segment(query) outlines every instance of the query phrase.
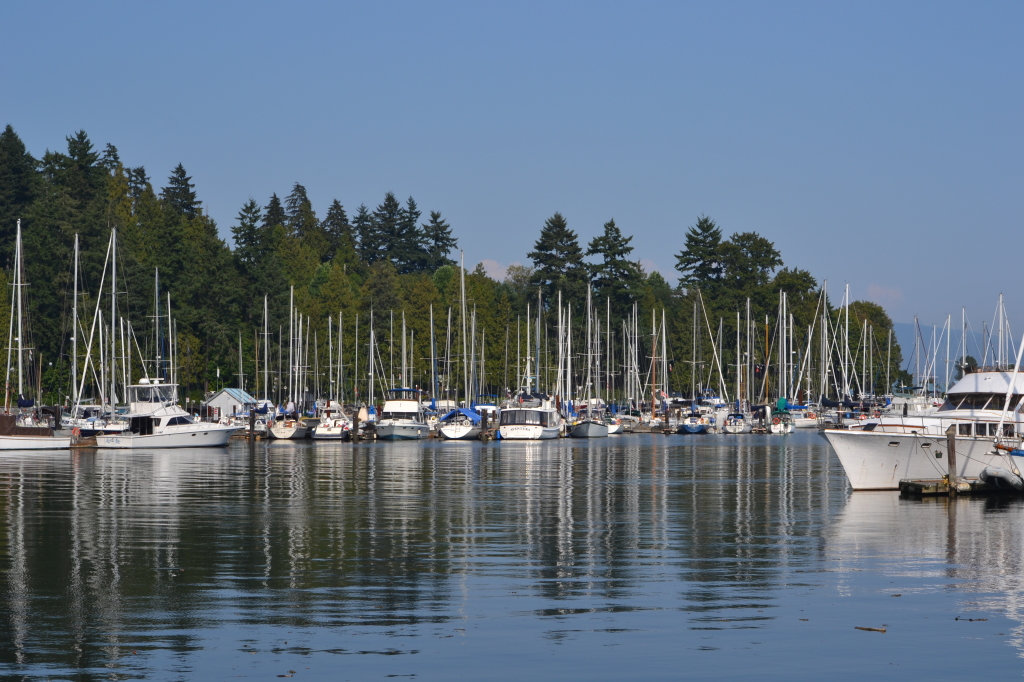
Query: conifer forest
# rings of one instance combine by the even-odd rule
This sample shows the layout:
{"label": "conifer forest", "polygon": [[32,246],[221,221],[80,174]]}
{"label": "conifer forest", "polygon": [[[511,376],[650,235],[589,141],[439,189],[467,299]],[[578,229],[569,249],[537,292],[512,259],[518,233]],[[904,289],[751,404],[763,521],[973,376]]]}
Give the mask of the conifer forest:
{"label": "conifer forest", "polygon": [[[792,335],[793,367],[819,366],[826,351],[817,338],[824,319],[834,335],[848,329],[849,350],[863,390],[906,379],[899,371],[902,357],[887,313],[876,304],[857,300],[844,307],[844,285],[820,282],[806,270],[786,263],[771,239],[752,230],[731,232],[706,215],[681,219],[672,248],[676,277],[645,271],[634,256],[634,240],[643,239],[643,225],[620,225],[610,216],[603,226],[577,226],[557,211],[541,224],[520,226],[527,264],[510,266],[502,282],[489,276],[482,265],[465,263],[464,302],[460,272],[460,225],[450,224],[442,207],[420,206],[413,197],[387,190],[355,207],[328,197],[310,197],[300,181],[273,194],[244,200],[230,226],[219,226],[204,210],[201,192],[182,165],[157,172],[121,158],[112,143],[100,148],[81,130],[52,150],[34,157],[10,124],[0,134],[0,323],[5,334],[11,329],[16,231],[20,219],[23,247],[24,347],[30,350],[28,392],[50,404],[66,403],[71,394],[71,362],[92,387],[87,341],[98,310],[109,328],[110,284],[101,285],[112,230],[116,230],[116,313],[128,330],[124,356],[132,379],[162,371],[153,360],[170,347],[182,396],[194,403],[216,387],[242,385],[255,396],[281,402],[287,379],[289,333],[301,323],[307,393],[358,403],[366,395],[371,325],[378,387],[399,383],[399,356],[404,341],[411,364],[405,381],[431,393],[435,358],[443,387],[461,387],[464,349],[472,346],[475,360],[483,363],[481,391],[503,397],[522,385],[526,356],[537,355],[526,326],[540,324],[539,386],[552,387],[558,304],[571,313],[572,334],[583,335],[589,287],[594,319],[599,322],[609,398],[621,389],[624,344],[636,343],[642,371],[654,356],[667,367],[666,387],[683,396],[725,384],[734,396],[738,367],[745,364],[772,371],[779,325]],[[72,349],[75,237],[79,240],[77,354]],[[576,230],[598,235],[583,244]],[[587,353],[583,339],[572,347]],[[663,323],[666,352],[660,351]]]}

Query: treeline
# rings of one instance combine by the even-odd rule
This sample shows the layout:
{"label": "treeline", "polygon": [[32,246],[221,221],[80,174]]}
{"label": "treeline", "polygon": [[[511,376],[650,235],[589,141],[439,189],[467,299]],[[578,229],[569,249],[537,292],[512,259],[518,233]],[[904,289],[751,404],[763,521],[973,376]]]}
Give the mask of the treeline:
{"label": "treeline", "polygon": [[[257,344],[263,354],[264,297],[269,310],[271,365],[276,376],[282,363],[281,341],[287,344],[289,295],[316,339],[313,355],[326,374],[328,316],[336,339],[339,317],[344,324],[343,353],[348,396],[357,380],[365,384],[367,332],[371,310],[381,358],[397,358],[400,332],[391,330],[392,314],[399,326],[403,314],[414,339],[413,377],[424,386],[429,375],[429,310],[433,307],[439,353],[460,354],[458,241],[439,209],[423,212],[411,196],[403,201],[390,191],[376,206],[361,205],[350,211],[335,199],[321,218],[302,184],[295,183],[285,195],[244,201],[230,229],[232,245],[222,239],[184,167],[179,164],[158,188],[143,166],[125,166],[113,144],[97,150],[83,131],[68,137],[66,150],[33,157],[10,125],[0,135],[0,256],[4,279],[11,280],[16,220],[22,220],[31,352],[42,356],[44,396],[53,402],[68,394],[73,242],[77,233],[81,244],[79,315],[92,316],[111,229],[118,230],[119,314],[132,322],[147,361],[153,355],[154,271],[159,268],[161,300],[170,292],[180,379],[193,400],[216,385],[219,370],[222,385],[236,385],[240,338],[247,389],[256,389]],[[574,307],[573,324],[582,323],[588,283],[602,317],[609,312],[616,335],[635,306],[646,329],[639,339],[649,357],[651,311],[666,312],[671,388],[686,392],[709,376],[710,339],[707,330],[694,334],[694,303],[701,299],[720,343],[721,363],[735,366],[736,311],[744,311],[748,297],[755,320],[773,322],[780,290],[786,290],[795,330],[810,327],[821,286],[807,271],[786,267],[772,242],[751,231],[726,237],[710,218],[702,217],[682,235],[677,265],[681,280],[674,287],[659,272],[646,272],[633,257],[632,239],[611,219],[585,247],[559,212],[545,221],[529,255],[530,266],[511,266],[502,282],[491,278],[480,264],[466,274],[466,304],[476,314],[477,348],[483,347],[490,390],[499,392],[515,386],[516,348],[524,355],[527,306],[535,317],[538,289],[543,295],[546,356],[542,357],[542,381],[553,373],[555,300]],[[853,320],[869,319],[880,345],[892,324],[880,307],[860,301],[850,309]],[[7,329],[11,293],[6,285],[0,293],[0,323]],[[359,326],[360,377],[354,376],[357,319]],[[762,359],[768,350],[761,339],[754,355]],[[899,347],[891,353],[893,368],[900,365]],[[885,377],[882,362],[875,360],[876,375]],[[138,358],[133,358],[133,377],[141,372]],[[621,338],[614,341],[615,354],[621,354]]]}

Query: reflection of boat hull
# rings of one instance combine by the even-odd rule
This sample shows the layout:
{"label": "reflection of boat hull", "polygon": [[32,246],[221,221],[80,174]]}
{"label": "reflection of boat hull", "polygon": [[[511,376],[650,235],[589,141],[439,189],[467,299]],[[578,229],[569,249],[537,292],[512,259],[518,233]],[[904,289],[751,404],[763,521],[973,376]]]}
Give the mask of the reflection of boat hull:
{"label": "reflection of boat hull", "polygon": [[144,435],[127,432],[118,434],[102,435],[96,435],[97,447],[115,449],[158,448],[180,448],[217,447],[226,445],[231,435],[236,432],[237,428],[210,424],[204,425],[200,428],[178,431]]}
{"label": "reflection of boat hull", "polygon": [[389,420],[383,420],[377,423],[376,428],[377,438],[381,440],[413,440],[426,438],[428,434],[428,426],[424,423],[408,422],[410,423],[393,422]]}
{"label": "reflection of boat hull", "polygon": [[71,437],[57,436],[0,436],[0,451],[44,450],[59,449],[66,449],[70,448]]}
{"label": "reflection of boat hull", "polygon": [[512,440],[534,440],[553,439],[558,437],[561,425],[547,426],[518,424],[500,425],[499,434],[501,439]]}
{"label": "reflection of boat hull", "polygon": [[609,427],[604,423],[591,420],[585,420],[575,425],[571,431],[570,436],[576,438],[600,438],[609,436]]}
{"label": "reflection of boat hull", "polygon": [[440,427],[439,431],[442,437],[448,440],[471,440],[478,439],[480,434],[480,430],[479,426],[470,424],[448,424]]}
{"label": "reflection of boat hull", "polygon": [[[948,473],[946,438],[942,436],[855,430],[825,430],[824,434],[829,441],[844,468],[851,485],[855,490],[898,489],[900,479],[938,479]],[[1009,455],[995,453],[991,439],[958,437],[956,441],[956,458],[959,477],[978,479],[986,467],[1007,467]]]}

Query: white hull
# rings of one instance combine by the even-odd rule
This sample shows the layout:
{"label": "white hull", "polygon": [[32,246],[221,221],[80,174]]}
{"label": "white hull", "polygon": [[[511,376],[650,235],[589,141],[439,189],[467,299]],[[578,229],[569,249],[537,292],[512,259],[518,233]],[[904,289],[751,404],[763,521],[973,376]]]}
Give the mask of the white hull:
{"label": "white hull", "polygon": [[455,424],[442,426],[439,431],[443,438],[450,440],[469,440],[478,439],[480,434],[480,428],[476,425],[470,425]]}
{"label": "white hull", "polygon": [[342,440],[349,436],[350,430],[337,427],[324,427],[316,426],[311,433],[311,438],[315,440]]}
{"label": "white hull", "polygon": [[794,428],[799,429],[804,429],[817,428],[817,419],[804,417],[797,417],[799,418],[794,418],[793,423]]}
{"label": "white hull", "polygon": [[198,426],[203,428],[191,428],[185,430],[145,435],[141,435],[128,432],[108,435],[96,435],[97,447],[111,449],[216,447],[226,445],[231,435],[238,430],[237,428],[203,424]]}
{"label": "white hull", "polygon": [[57,449],[66,449],[70,448],[71,437],[53,436],[0,436],[0,451],[46,450]]}
{"label": "white hull", "polygon": [[740,434],[749,433],[752,431],[752,427],[750,423],[744,423],[740,424],[727,424],[722,427],[723,432],[729,434]]}
{"label": "white hull", "polygon": [[[938,479],[948,474],[946,437],[936,436],[852,430],[825,430],[825,434],[841,463],[854,490],[898,489],[900,480],[909,479]],[[1010,455],[1003,453],[996,454],[991,438],[958,438],[956,442],[957,475],[964,478],[979,478],[983,470],[989,466],[1010,468]]]}
{"label": "white hull", "polygon": [[609,433],[609,429],[606,424],[589,420],[586,420],[575,425],[571,431],[570,436],[576,438],[596,438],[607,437]]}
{"label": "white hull", "polygon": [[385,420],[377,423],[376,430],[377,438],[383,440],[401,440],[422,439],[427,437],[429,429],[425,423],[389,423]]}
{"label": "white hull", "polygon": [[308,430],[306,426],[300,422],[290,423],[290,425],[283,423],[277,424],[269,429],[269,434],[272,439],[288,440],[301,439],[306,437]]}
{"label": "white hull", "polygon": [[500,426],[499,433],[501,439],[514,440],[534,440],[553,439],[559,436],[561,425],[548,426],[513,424]]}
{"label": "white hull", "polygon": [[778,424],[769,424],[769,432],[773,434],[786,434],[793,433],[794,429],[794,424],[789,422],[781,422]]}
{"label": "white hull", "polygon": [[624,433],[624,424],[608,424],[608,435],[614,435]]}

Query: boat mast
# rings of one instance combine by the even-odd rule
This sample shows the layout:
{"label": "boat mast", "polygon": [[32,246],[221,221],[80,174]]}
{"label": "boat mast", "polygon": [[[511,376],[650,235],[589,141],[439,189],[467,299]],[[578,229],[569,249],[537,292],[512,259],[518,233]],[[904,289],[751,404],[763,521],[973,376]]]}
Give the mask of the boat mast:
{"label": "boat mast", "polygon": [[116,395],[116,342],[117,330],[116,326],[117,322],[116,307],[116,226],[111,233],[112,246],[111,269],[111,296],[110,339],[110,407],[112,416],[114,412],[117,400]]}
{"label": "boat mast", "polygon": [[17,339],[18,361],[18,399],[23,397],[23,312],[22,308],[23,268],[21,228],[21,219],[17,221],[15,267],[15,286],[17,294]]}
{"label": "boat mast", "polygon": [[433,307],[431,302],[429,309],[430,319],[430,343],[432,382],[432,396],[431,405],[432,409],[436,410],[436,400],[438,389],[438,375],[436,351],[434,318],[433,311]]}
{"label": "boat mast", "polygon": [[542,289],[538,287],[538,295],[537,318],[535,328],[536,367],[536,373],[537,377],[536,386],[538,393],[541,389],[540,384],[541,366],[540,368],[541,348],[541,337],[542,293]]}
{"label": "boat mast", "polygon": [[268,388],[269,370],[269,347],[268,324],[268,298],[265,293],[264,306],[264,392],[264,400],[268,399],[269,392]]}
{"label": "boat mast", "polygon": [[295,320],[294,311],[294,284],[290,287],[289,310],[289,364],[288,387],[288,402],[294,402],[295,373],[294,360],[294,350],[295,346],[294,333]]}
{"label": "boat mast", "polygon": [[466,312],[465,279],[464,252],[460,251],[460,314],[462,330],[462,357],[464,405],[468,407],[470,403],[469,394],[470,390],[469,385],[469,378],[467,364],[467,327]]}
{"label": "boat mast", "polygon": [[71,365],[72,387],[72,405],[78,405],[77,366],[77,342],[78,320],[77,306],[78,290],[79,250],[79,236],[76,232],[74,244],[73,298],[72,325],[72,360]]}

